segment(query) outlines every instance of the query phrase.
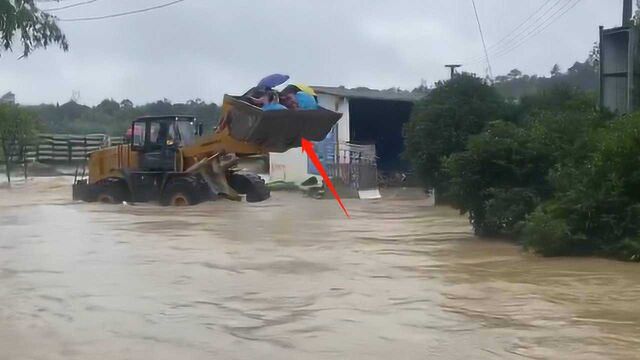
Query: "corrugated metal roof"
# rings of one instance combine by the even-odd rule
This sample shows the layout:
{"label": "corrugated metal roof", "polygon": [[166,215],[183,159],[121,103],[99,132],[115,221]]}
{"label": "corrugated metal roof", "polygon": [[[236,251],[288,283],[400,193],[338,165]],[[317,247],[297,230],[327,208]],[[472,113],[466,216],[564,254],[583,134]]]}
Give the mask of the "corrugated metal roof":
{"label": "corrugated metal roof", "polygon": [[361,99],[396,101],[413,102],[421,98],[426,95],[422,93],[414,93],[407,91],[380,90],[365,88],[357,88],[351,89],[343,87],[311,86],[318,94],[326,94],[348,98]]}

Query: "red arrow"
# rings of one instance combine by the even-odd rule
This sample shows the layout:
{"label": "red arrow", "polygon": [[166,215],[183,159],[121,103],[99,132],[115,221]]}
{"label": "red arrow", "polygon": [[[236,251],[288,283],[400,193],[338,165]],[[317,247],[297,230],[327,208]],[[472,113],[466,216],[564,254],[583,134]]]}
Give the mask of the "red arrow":
{"label": "red arrow", "polygon": [[302,138],[301,141],[302,148],[302,152],[305,153],[306,152],[309,158],[312,162],[323,178],[325,184],[327,185],[342,209],[348,218],[351,218],[346,208],[342,202],[326,172],[323,167],[316,154],[312,143],[304,138]]}

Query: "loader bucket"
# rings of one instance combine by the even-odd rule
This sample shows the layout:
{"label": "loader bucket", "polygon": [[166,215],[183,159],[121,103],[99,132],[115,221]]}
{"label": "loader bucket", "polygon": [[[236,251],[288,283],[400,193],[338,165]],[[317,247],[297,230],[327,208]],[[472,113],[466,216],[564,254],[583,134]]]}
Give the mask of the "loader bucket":
{"label": "loader bucket", "polygon": [[302,137],[311,141],[319,141],[323,140],[343,115],[320,107],[316,110],[296,110],[264,111],[259,108],[230,95],[224,95],[223,114],[220,125],[229,127],[230,136],[236,140],[258,145],[269,152],[283,152],[291,148],[300,147]]}

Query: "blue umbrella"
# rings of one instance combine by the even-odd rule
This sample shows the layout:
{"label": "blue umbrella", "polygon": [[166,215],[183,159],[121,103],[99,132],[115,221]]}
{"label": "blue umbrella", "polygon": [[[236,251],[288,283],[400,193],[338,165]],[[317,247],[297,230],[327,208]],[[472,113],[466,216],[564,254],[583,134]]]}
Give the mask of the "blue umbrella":
{"label": "blue umbrella", "polygon": [[289,79],[289,75],[277,74],[272,74],[264,78],[258,83],[258,87],[274,88],[275,87],[284,83]]}

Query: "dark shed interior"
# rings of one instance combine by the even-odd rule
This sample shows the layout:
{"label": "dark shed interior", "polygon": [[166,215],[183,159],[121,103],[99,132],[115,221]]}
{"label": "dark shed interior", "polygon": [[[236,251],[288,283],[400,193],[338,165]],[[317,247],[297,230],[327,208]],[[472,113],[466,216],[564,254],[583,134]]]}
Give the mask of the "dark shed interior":
{"label": "dark shed interior", "polygon": [[412,102],[405,101],[351,98],[349,102],[350,126],[350,141],[357,144],[375,144],[378,158],[378,169],[386,172],[403,171],[408,170],[409,164],[402,159],[401,155],[404,150],[403,127],[409,120],[413,106]]}

